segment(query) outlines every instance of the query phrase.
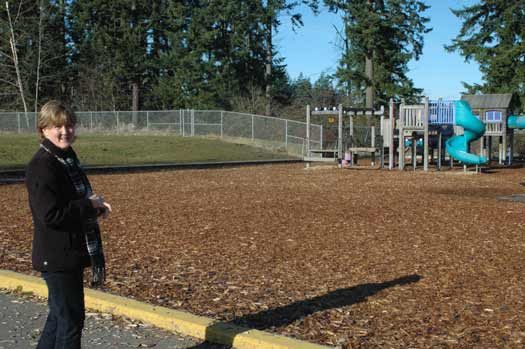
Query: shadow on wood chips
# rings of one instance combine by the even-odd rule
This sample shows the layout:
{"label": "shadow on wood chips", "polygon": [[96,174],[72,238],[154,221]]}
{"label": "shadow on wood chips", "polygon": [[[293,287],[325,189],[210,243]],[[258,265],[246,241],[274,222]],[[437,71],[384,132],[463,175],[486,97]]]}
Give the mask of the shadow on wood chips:
{"label": "shadow on wood chips", "polygon": [[381,283],[367,283],[348,288],[338,289],[327,294],[309,299],[294,302],[282,307],[279,307],[236,318],[228,322],[218,322],[210,326],[206,330],[206,342],[194,346],[188,349],[198,349],[209,348],[209,342],[215,342],[219,336],[222,343],[231,346],[236,336],[251,329],[265,330],[269,328],[285,326],[305,317],[317,312],[332,309],[349,306],[365,301],[369,297],[387,288],[418,282],[422,277],[416,274],[412,274]]}

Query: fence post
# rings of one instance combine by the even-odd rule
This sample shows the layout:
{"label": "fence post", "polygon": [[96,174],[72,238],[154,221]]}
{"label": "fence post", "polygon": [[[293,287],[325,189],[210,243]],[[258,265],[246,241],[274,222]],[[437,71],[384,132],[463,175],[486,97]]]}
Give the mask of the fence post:
{"label": "fence post", "polygon": [[17,112],[17,123],[18,133],[22,132],[21,131],[20,118],[20,114],[21,113]]}
{"label": "fence post", "polygon": [[306,156],[309,157],[310,155],[310,105],[307,105],[306,108]]}
{"label": "fence post", "polygon": [[182,122],[182,109],[179,109],[179,134],[181,137],[183,133]]}
{"label": "fence post", "polygon": [[321,125],[319,130],[320,134],[320,149],[323,149],[323,135],[324,131],[323,129],[323,125]]}
{"label": "fence post", "polygon": [[223,113],[224,113],[222,110],[220,116],[221,116],[220,129],[220,137],[223,138],[223,126],[224,122],[223,124],[224,117]]}
{"label": "fence post", "polygon": [[91,111],[90,114],[90,131],[94,130],[93,129],[93,111]]}
{"label": "fence post", "polygon": [[181,110],[182,114],[181,113],[181,117],[182,123],[181,121],[182,130],[182,134],[181,134],[184,138],[185,134],[185,124],[184,126],[185,120],[185,110]]}
{"label": "fence post", "polygon": [[191,135],[192,137],[195,136],[195,110],[193,109],[191,109]]}
{"label": "fence post", "polygon": [[285,119],[285,148],[287,151],[288,147],[288,119]]}
{"label": "fence post", "polygon": [[252,132],[251,139],[253,143],[254,140],[254,116],[252,113]]}
{"label": "fence post", "polygon": [[116,111],[116,120],[117,134],[119,134],[119,111]]}
{"label": "fence post", "polygon": [[149,132],[149,111],[146,111],[147,125],[147,129]]}

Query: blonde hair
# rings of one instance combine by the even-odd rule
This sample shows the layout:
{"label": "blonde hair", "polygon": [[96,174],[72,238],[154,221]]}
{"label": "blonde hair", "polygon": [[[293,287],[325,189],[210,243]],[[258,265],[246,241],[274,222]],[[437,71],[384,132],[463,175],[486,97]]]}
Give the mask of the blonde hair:
{"label": "blonde hair", "polygon": [[61,102],[56,100],[49,101],[42,107],[38,116],[37,129],[39,134],[42,139],[44,138],[43,132],[42,130],[51,126],[56,126],[60,127],[64,125],[68,125],[75,126],[77,121],[76,116],[72,109],[68,106]]}

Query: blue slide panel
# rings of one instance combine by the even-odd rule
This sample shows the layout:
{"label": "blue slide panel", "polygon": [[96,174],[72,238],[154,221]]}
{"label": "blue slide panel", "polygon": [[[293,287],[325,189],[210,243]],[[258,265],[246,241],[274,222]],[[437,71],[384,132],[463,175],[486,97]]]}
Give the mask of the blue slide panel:
{"label": "blue slide panel", "polygon": [[521,129],[525,128],[525,116],[518,116],[512,115],[508,117],[507,122],[508,127],[512,129]]}
{"label": "blue slide panel", "polygon": [[485,125],[475,116],[473,114],[469,105],[466,101],[458,100],[460,101],[455,101],[456,121],[456,125],[463,127],[464,131],[464,135],[457,135],[446,141],[446,148],[448,153],[455,159],[469,165],[482,165],[487,163],[487,158],[483,156],[479,156],[468,152],[470,143],[483,135],[485,131]]}

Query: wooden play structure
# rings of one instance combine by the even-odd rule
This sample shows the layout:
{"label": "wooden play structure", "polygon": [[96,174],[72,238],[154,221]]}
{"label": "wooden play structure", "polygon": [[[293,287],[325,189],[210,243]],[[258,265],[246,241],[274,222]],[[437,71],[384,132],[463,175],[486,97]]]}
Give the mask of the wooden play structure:
{"label": "wooden play structure", "polygon": [[458,131],[454,126],[454,102],[440,100],[434,101],[430,101],[425,97],[422,104],[406,104],[403,99],[398,106],[390,100],[390,108],[400,110],[397,114],[395,112],[389,113],[395,117],[391,121],[391,126],[389,130],[391,134],[390,143],[385,145],[389,150],[389,169],[394,169],[396,162],[396,152],[398,168],[402,170],[406,165],[406,154],[410,153],[411,164],[414,170],[417,166],[418,154],[418,148],[420,150],[423,168],[426,172],[429,167],[429,161],[435,162],[438,169],[442,167],[442,162],[445,158],[444,140]]}
{"label": "wooden play structure", "polygon": [[[375,165],[375,157],[379,154],[381,167],[387,166],[391,170],[397,166],[402,171],[409,163],[414,170],[420,165],[426,172],[432,163],[437,169],[441,169],[445,161],[453,166],[454,160],[445,150],[445,141],[456,135],[464,134],[463,128],[456,125],[456,101],[448,100],[438,100],[430,101],[427,97],[417,104],[407,104],[403,99],[399,104],[390,99],[387,113],[382,105],[378,110],[352,107],[323,108],[311,110],[309,105],[306,109],[307,129],[307,149],[305,161],[325,161],[345,163],[349,162],[350,167],[356,165],[356,155],[364,155],[371,158],[371,164]],[[497,159],[500,164],[512,164],[514,127],[510,128],[507,120],[514,108],[513,94],[492,94],[490,95],[466,95],[461,98],[471,106],[474,115],[483,122],[485,130],[478,142],[479,147],[475,146],[470,150],[491,160],[493,153],[493,146],[497,143]],[[312,119],[317,117],[316,124],[320,124],[322,128],[320,141],[311,141],[309,131]],[[362,124],[364,119],[366,125],[356,126],[356,119]],[[364,133],[367,137],[358,137]]]}
{"label": "wooden play structure", "polygon": [[[381,126],[385,118],[385,112],[383,106],[378,110],[366,108],[344,107],[340,104],[337,108],[316,108],[313,112],[308,104],[306,110],[307,132],[307,154],[304,159],[309,162],[311,161],[322,162],[349,161],[351,165],[356,165],[357,154],[362,154],[371,157],[371,165],[375,167],[375,158],[378,153],[383,160],[382,154],[384,147],[382,137],[383,134]],[[321,132],[322,136],[320,141],[312,141],[310,134],[310,127],[314,118],[315,124],[321,125]],[[364,119],[366,125],[357,125],[356,121],[359,118],[362,124]]]}
{"label": "wooden play structure", "polygon": [[[416,147],[416,139],[422,139],[421,154],[424,171],[428,170],[429,160],[433,160],[435,151],[437,151],[437,159],[436,166],[439,170],[442,166],[442,161],[447,157],[452,168],[454,161],[446,152],[444,148],[444,140],[456,135],[463,133],[463,128],[456,126],[455,101],[447,101],[443,100],[431,101],[424,97],[423,103],[415,105],[407,105],[402,101],[400,105],[392,135],[392,142],[389,146],[392,150],[399,149],[399,155],[398,167],[402,170],[405,166],[407,147],[399,147],[399,144],[412,145],[409,150],[412,160],[412,167],[416,169],[418,151]],[[484,123],[485,130],[481,138],[477,142],[480,147],[472,146],[471,151],[488,158],[490,164],[491,160],[497,160],[499,164],[511,164],[513,155],[513,139],[516,128],[508,128],[508,119],[516,105],[512,94],[487,94],[483,95],[464,95],[461,100],[466,101],[471,108],[474,115]],[[389,163],[392,169],[395,155],[391,150]],[[497,143],[497,157],[494,159],[493,145]],[[402,139],[401,143],[395,141],[401,134]],[[410,138],[410,142],[405,142],[406,138]]]}
{"label": "wooden play structure", "polygon": [[474,114],[478,116],[485,125],[486,129],[484,136],[480,138],[480,152],[490,160],[493,159],[493,148],[497,144],[497,159],[499,164],[512,164],[513,158],[513,141],[515,129],[507,127],[508,123],[508,118],[512,113],[516,105],[517,101],[513,98],[513,94],[507,94],[464,95],[461,99],[467,101],[471,107]]}
{"label": "wooden play structure", "polygon": [[[406,159],[406,154],[410,154],[413,167],[417,165],[418,148],[422,148],[423,169],[428,170],[428,159],[430,154],[432,160],[436,149],[439,166],[443,157],[443,136],[452,134],[453,115],[451,109],[451,103],[440,101],[431,104],[426,98],[423,104],[409,105],[403,102],[396,104],[392,99],[389,103],[388,114],[382,105],[378,110],[364,108],[348,107],[339,106],[331,109],[324,108],[311,111],[310,106],[306,108],[307,125],[311,125],[312,117],[317,117],[316,124],[320,124],[322,128],[321,134],[323,135],[321,142],[310,142],[310,136],[307,131],[307,154],[305,161],[341,162],[348,161],[351,168],[356,165],[357,155],[363,155],[370,158],[371,165],[375,166],[376,155],[379,155],[381,168],[387,165],[389,169],[394,169],[396,162],[401,170],[405,167]],[[365,119],[365,125],[355,125],[358,118],[362,124]],[[435,142],[429,143],[430,137],[435,138]]]}

